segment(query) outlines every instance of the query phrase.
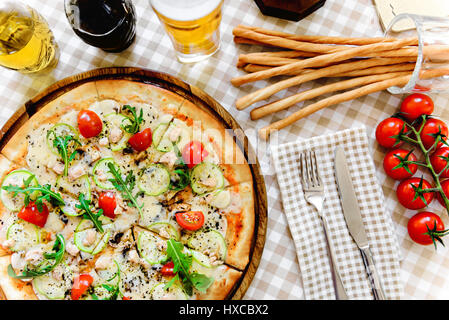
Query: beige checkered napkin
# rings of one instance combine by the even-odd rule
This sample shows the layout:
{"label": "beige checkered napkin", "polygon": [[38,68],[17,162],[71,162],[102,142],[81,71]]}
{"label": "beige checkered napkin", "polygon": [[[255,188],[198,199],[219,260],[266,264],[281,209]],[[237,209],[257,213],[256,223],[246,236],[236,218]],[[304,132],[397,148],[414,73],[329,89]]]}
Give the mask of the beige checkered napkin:
{"label": "beige checkered napkin", "polygon": [[334,155],[336,146],[342,146],[345,151],[352,180],[361,211],[364,224],[379,274],[388,299],[399,299],[402,292],[400,280],[399,249],[390,215],[385,209],[383,195],[377,180],[365,128],[357,128],[342,131],[332,134],[275,146],[272,149],[273,160],[281,192],[284,211],[294,240],[300,266],[306,299],[335,299],[335,295],[325,238],[320,220],[314,208],[306,203],[301,186],[299,160],[300,152],[312,149],[316,151],[320,174],[325,186],[325,200],[323,212],[327,218],[329,226],[329,237],[334,247],[336,258],[336,263],[347,293],[350,299],[373,299],[368,279],[360,253],[347,228],[342,210],[337,188],[334,167]]}

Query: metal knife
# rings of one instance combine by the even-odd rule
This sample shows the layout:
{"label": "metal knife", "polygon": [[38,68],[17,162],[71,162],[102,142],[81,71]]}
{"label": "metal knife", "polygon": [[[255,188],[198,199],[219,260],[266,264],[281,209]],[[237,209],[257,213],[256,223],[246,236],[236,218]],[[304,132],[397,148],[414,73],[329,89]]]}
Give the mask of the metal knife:
{"label": "metal knife", "polygon": [[344,215],[347,226],[352,237],[360,250],[365,267],[375,300],[384,300],[386,299],[384,291],[376,269],[373,257],[370,249],[368,240],[362,219],[360,210],[353,186],[351,178],[343,148],[337,146],[335,156],[335,174]]}

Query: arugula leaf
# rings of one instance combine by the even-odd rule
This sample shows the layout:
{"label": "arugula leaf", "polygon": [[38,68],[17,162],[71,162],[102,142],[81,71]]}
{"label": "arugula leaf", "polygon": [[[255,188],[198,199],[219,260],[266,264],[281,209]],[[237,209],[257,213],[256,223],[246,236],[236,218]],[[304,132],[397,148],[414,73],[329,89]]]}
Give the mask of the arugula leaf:
{"label": "arugula leaf", "polygon": [[129,172],[124,181],[121,175],[118,168],[116,167],[114,163],[110,162],[106,165],[108,165],[109,171],[114,177],[113,179],[109,179],[114,186],[116,190],[122,193],[123,198],[128,201],[130,206],[135,207],[138,211],[141,216],[142,214],[141,208],[144,206],[143,205],[139,205],[136,198],[132,193],[136,183],[136,178],[132,172],[132,171]]}
{"label": "arugula leaf", "polygon": [[121,273],[120,270],[119,264],[114,260],[115,263],[117,267],[117,272],[110,278],[105,281],[109,282],[117,278],[117,282],[116,285],[106,284],[102,284],[102,287],[108,291],[112,295],[102,300],[117,300],[120,294],[122,297],[123,295],[120,290]]}
{"label": "arugula leaf", "polygon": [[128,133],[133,134],[137,133],[140,129],[140,125],[143,121],[143,109],[140,109],[140,113],[138,117],[137,115],[136,108],[129,105],[124,105],[122,109],[125,110],[129,110],[133,118],[129,118],[123,119],[123,123],[125,121],[130,121],[131,123],[126,125],[124,124],[121,125],[122,129]]}
{"label": "arugula leaf", "polygon": [[169,288],[175,281],[180,280],[183,286],[186,293],[190,296],[193,294],[193,290],[194,288],[203,293],[207,290],[212,283],[213,283],[214,279],[205,275],[196,272],[190,273],[189,271],[192,264],[192,256],[187,255],[182,252],[184,248],[183,244],[173,239],[167,240],[167,257],[173,261],[174,265],[173,272],[177,274],[166,284],[165,289]]}
{"label": "arugula leaf", "polygon": [[11,264],[8,267],[7,271],[9,276],[13,278],[20,279],[34,278],[48,273],[52,271],[62,260],[64,255],[65,249],[65,239],[61,234],[57,234],[55,242],[52,248],[52,252],[47,252],[43,254],[45,260],[40,265],[33,269],[29,269],[27,265],[20,275],[16,274]]}
{"label": "arugula leaf", "polygon": [[182,155],[179,149],[175,143],[173,143],[173,148],[177,158],[172,176],[170,185],[170,189],[176,191],[182,190],[190,184],[190,176],[188,167],[183,160]]}
{"label": "arugula leaf", "polygon": [[90,207],[91,201],[86,199],[83,193],[80,193],[79,198],[79,200],[80,204],[76,204],[75,207],[84,211],[83,218],[88,219],[92,221],[96,229],[100,231],[102,234],[104,231],[102,226],[102,222],[98,219],[103,215],[103,211],[101,208],[96,214],[91,211]]}
{"label": "arugula leaf", "polygon": [[70,135],[62,136],[57,136],[53,130],[49,130],[47,134],[47,138],[52,134],[54,135],[53,146],[56,148],[64,163],[64,169],[63,176],[68,176],[68,168],[69,164],[75,157],[78,151],[76,150],[69,154],[69,148],[79,146],[81,146],[81,142],[74,137]]}
{"label": "arugula leaf", "polygon": [[43,201],[45,200],[55,206],[64,206],[65,203],[61,195],[57,192],[53,191],[50,184],[40,185],[30,185],[36,175],[32,175],[24,181],[24,187],[21,187],[13,185],[3,186],[2,189],[13,194],[12,196],[15,197],[20,193],[24,194],[24,203],[26,207],[29,203],[33,194],[33,197],[37,191],[40,195],[34,200],[39,212],[42,212],[43,208]]}

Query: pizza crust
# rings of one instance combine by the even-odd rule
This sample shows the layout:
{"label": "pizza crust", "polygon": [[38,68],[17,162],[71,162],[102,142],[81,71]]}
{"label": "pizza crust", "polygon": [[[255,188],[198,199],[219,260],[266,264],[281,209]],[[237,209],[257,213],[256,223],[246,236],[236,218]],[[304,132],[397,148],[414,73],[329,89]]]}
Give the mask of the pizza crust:
{"label": "pizza crust", "polygon": [[60,96],[43,107],[26,122],[11,138],[1,151],[2,154],[11,161],[16,163],[22,166],[26,166],[26,159],[28,144],[27,136],[32,134],[34,130],[43,124],[54,124],[58,123],[61,117],[71,110],[81,110],[87,108],[98,99],[97,89],[94,82],[89,82],[78,87]]}
{"label": "pizza crust", "polygon": [[11,256],[4,256],[0,258],[0,286],[7,300],[38,300],[38,298],[34,292],[31,282],[24,282],[20,280],[12,278],[8,275],[7,271],[8,267],[11,262]]}
{"label": "pizza crust", "polygon": [[242,272],[231,268],[227,266],[222,266],[222,268],[219,267],[221,272],[217,272],[214,283],[209,287],[206,293],[198,293],[195,297],[199,300],[222,300],[226,299],[239,280],[242,275]]}
{"label": "pizza crust", "polygon": [[254,234],[255,222],[254,195],[253,187],[252,183],[247,182],[227,188],[232,192],[238,194],[240,198],[240,212],[231,212],[226,215],[227,221],[227,230],[226,234],[227,248],[227,254],[225,262],[230,265],[238,269],[243,270],[245,269],[249,261],[250,253]]}

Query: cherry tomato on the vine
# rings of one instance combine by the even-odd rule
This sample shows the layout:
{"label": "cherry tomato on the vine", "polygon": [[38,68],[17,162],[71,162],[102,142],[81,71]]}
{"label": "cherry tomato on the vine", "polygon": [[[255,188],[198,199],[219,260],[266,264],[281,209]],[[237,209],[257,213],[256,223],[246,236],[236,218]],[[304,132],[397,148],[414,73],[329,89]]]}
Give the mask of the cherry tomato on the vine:
{"label": "cherry tomato on the vine", "polygon": [[133,135],[128,141],[128,142],[133,149],[140,152],[145,150],[151,146],[152,142],[152,132],[150,128],[147,128]]}
{"label": "cherry tomato on the vine", "polygon": [[431,203],[434,197],[434,192],[426,192],[426,189],[432,188],[431,184],[426,180],[422,178],[418,178],[414,177],[403,180],[398,186],[396,191],[398,200],[405,208],[410,209],[416,210],[421,209],[425,207]]}
{"label": "cherry tomato on the vine", "polygon": [[31,223],[41,228],[45,226],[47,219],[49,215],[49,211],[48,208],[44,202],[42,205],[42,210],[40,213],[37,206],[35,202],[34,201],[30,201],[28,205],[23,207],[19,213],[18,212],[18,217],[21,219]]}
{"label": "cherry tomato on the vine", "polygon": [[440,217],[437,214],[430,212],[425,211],[415,214],[409,221],[407,225],[408,233],[411,239],[415,242],[422,245],[429,245],[435,242],[433,241],[439,238],[438,232],[444,231],[444,224]]}
{"label": "cherry tomato on the vine", "polygon": [[441,178],[449,178],[449,168],[445,170],[444,169],[448,163],[449,157],[449,147],[441,147],[436,150],[430,157],[430,161],[433,168],[437,174],[444,170],[440,175]]}
{"label": "cherry tomato on the vine", "polygon": [[78,125],[79,130],[83,137],[88,138],[94,137],[101,133],[103,124],[101,119],[94,111],[88,110],[81,110],[78,115],[77,119]]}
{"label": "cherry tomato on the vine", "polygon": [[99,197],[98,204],[101,209],[103,209],[103,214],[108,217],[112,219],[114,219],[116,216],[114,212],[117,205],[115,194],[114,192],[110,191],[105,191],[100,193]]}
{"label": "cherry tomato on the vine", "polygon": [[395,149],[388,152],[385,157],[383,162],[383,166],[386,174],[390,177],[396,180],[401,180],[412,177],[416,172],[418,168],[418,165],[413,163],[406,163],[406,161],[417,161],[416,156],[410,151],[403,149]]}
{"label": "cherry tomato on the vine", "polygon": [[380,145],[387,148],[398,147],[404,142],[399,140],[394,136],[397,136],[408,131],[404,121],[399,118],[391,117],[386,119],[385,119],[379,123],[376,129],[376,139]]}
{"label": "cherry tomato on the vine", "polygon": [[418,118],[422,115],[432,115],[434,108],[434,104],[432,99],[428,96],[424,94],[418,93],[413,93],[405,98],[402,102],[400,108],[401,113],[407,120],[412,121]]}
{"label": "cherry tomato on the vine", "polygon": [[[449,179],[447,179],[441,182],[440,183],[443,192],[449,199]],[[437,193],[437,198],[440,203],[443,207],[446,207],[443,199],[440,194],[441,193]]]}
{"label": "cherry tomato on the vine", "polygon": [[196,165],[202,162],[207,157],[209,153],[208,152],[204,147],[202,143],[198,141],[191,141],[183,148],[182,153],[182,157],[185,163],[189,168],[193,168]]}
{"label": "cherry tomato on the vine", "polygon": [[[433,118],[429,118],[424,125],[421,132],[420,136],[422,141],[425,148],[428,149],[434,145],[436,141],[437,136],[440,136],[440,140],[446,140],[448,135],[448,128],[446,124],[442,121],[438,119]],[[444,144],[441,142],[439,142],[436,147],[437,148],[441,147]]]}

